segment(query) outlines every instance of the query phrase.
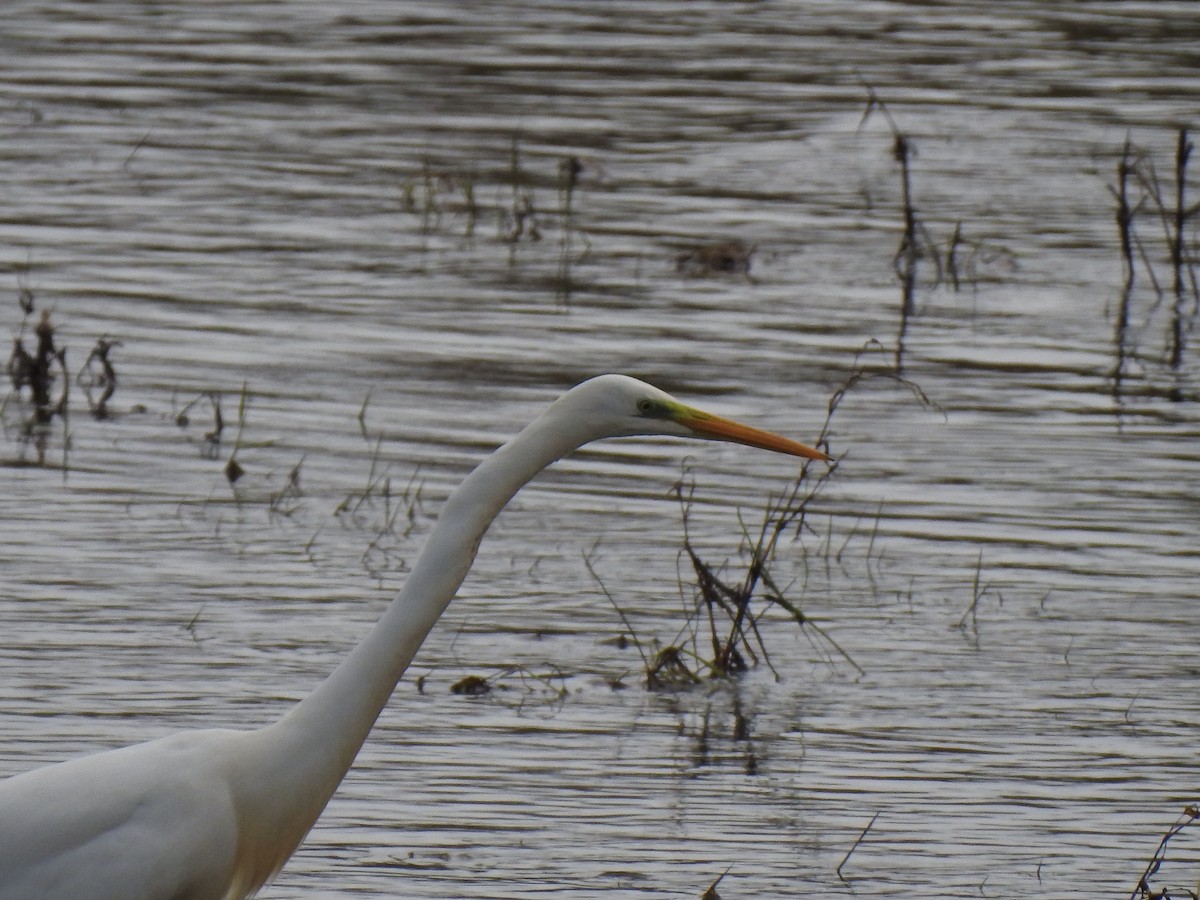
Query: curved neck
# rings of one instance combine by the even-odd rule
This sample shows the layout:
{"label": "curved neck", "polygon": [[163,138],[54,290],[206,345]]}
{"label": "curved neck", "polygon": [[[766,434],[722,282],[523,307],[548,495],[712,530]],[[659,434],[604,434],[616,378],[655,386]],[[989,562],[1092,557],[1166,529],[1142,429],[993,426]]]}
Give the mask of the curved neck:
{"label": "curved neck", "polygon": [[482,462],[450,496],[405,585],[376,625],[316,690],[273,725],[259,732],[275,750],[281,768],[277,796],[289,798],[293,818],[308,820],[295,838],[297,844],[314,822],[346,773],[395,687],[427,635],[454,596],[470,568],[482,538],[496,515],[519,489],[547,465],[587,440],[559,426],[552,414],[541,417]]}

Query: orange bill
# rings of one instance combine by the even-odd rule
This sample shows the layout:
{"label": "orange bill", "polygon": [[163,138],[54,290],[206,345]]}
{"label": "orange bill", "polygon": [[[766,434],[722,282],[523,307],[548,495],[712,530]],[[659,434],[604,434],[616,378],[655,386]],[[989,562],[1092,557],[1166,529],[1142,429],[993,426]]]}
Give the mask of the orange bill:
{"label": "orange bill", "polygon": [[776,434],[682,405],[676,410],[672,410],[674,419],[701,437],[732,442],[767,450],[815,460],[830,462],[833,458],[819,450]]}

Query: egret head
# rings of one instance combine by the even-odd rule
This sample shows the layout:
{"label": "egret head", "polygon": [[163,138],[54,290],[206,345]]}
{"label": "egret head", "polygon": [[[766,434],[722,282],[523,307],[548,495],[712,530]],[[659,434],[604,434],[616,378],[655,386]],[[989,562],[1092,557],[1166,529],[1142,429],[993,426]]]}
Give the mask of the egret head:
{"label": "egret head", "polygon": [[821,451],[787,438],[688,406],[661,390],[631,377],[620,375],[603,375],[584,382],[567,393],[558,403],[570,408],[571,415],[584,416],[594,423],[597,437],[663,434],[684,437],[726,441],[815,460],[831,461],[831,457]]}

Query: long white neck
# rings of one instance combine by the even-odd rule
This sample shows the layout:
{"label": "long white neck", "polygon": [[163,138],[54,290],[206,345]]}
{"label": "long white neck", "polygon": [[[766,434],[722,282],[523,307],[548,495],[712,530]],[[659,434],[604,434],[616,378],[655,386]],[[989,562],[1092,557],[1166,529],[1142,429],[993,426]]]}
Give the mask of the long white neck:
{"label": "long white neck", "polygon": [[547,430],[540,419],[488,457],[451,493],[403,588],[368,635],[309,697],[292,710],[283,721],[318,723],[323,734],[347,746],[351,760],[425,638],[450,603],[470,569],[483,536],[499,512],[519,490],[541,470],[575,446],[545,440]]}
{"label": "long white neck", "polygon": [[[405,585],[380,620],[327,679],[277,723],[257,733],[273,751],[280,769],[277,784],[282,792],[291,791],[289,830],[296,828],[296,844],[313,824],[346,773],[397,683],[430,631],[454,596],[468,572],[487,527],[516,492],[547,465],[592,437],[568,428],[552,409],[483,461],[450,496]],[[298,819],[307,819],[300,830]]]}

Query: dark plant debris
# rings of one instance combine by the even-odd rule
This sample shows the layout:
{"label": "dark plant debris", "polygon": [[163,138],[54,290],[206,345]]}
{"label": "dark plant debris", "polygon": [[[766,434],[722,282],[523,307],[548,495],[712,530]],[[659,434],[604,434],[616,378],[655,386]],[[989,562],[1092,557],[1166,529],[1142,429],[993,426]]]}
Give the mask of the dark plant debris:
{"label": "dark plant debris", "polygon": [[[57,419],[63,421],[65,433],[69,396],[69,378],[66,359],[66,348],[57,346],[55,339],[56,331],[48,310],[43,310],[34,331],[36,343],[32,353],[26,348],[22,335],[16,336],[6,368],[17,403],[23,405],[20,413],[19,439],[23,447],[33,443],[37,456],[37,465],[44,465],[52,423]],[[27,315],[33,312],[33,299],[31,293],[19,299],[22,310],[28,310]]]}
{"label": "dark plant debris", "polygon": [[477,675],[468,675],[453,684],[450,689],[453,694],[474,697],[485,696],[491,693],[493,689],[492,685],[487,679]]}
{"label": "dark plant debris", "polygon": [[756,246],[746,244],[738,240],[727,240],[701,244],[681,251],[675,256],[675,267],[678,272],[689,277],[707,277],[749,274],[753,255],[756,251]]}

